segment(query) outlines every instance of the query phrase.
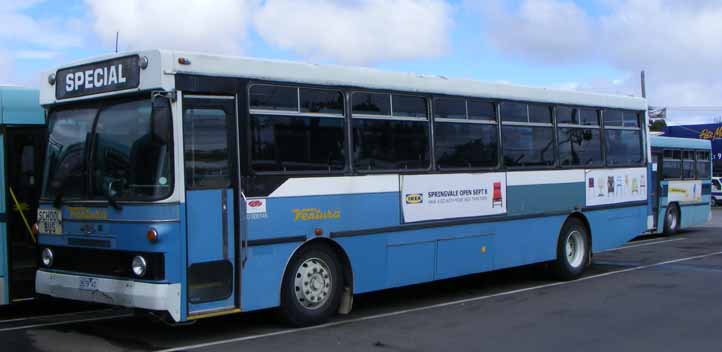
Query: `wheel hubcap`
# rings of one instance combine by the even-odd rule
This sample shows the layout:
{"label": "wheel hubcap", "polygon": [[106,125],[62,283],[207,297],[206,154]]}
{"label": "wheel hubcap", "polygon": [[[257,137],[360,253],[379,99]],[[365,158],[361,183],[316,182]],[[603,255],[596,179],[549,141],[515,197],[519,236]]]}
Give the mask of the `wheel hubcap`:
{"label": "wheel hubcap", "polygon": [[580,267],[584,261],[585,251],[584,237],[582,233],[576,230],[574,230],[568,234],[565,247],[566,249],[566,254],[569,265],[575,268]]}
{"label": "wheel hubcap", "polygon": [[316,309],[323,305],[327,300],[332,289],[332,279],[328,265],[323,260],[316,258],[310,258],[301,263],[296,272],[294,285],[295,291],[295,295],[299,304],[308,309]]}

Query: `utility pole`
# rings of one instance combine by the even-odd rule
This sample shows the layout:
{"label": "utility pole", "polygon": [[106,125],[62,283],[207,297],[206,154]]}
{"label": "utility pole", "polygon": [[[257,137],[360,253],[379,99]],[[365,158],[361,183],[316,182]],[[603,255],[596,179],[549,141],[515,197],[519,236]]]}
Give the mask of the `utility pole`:
{"label": "utility pole", "polygon": [[641,73],[641,93],[643,98],[646,98],[646,79],[645,70],[642,70]]}

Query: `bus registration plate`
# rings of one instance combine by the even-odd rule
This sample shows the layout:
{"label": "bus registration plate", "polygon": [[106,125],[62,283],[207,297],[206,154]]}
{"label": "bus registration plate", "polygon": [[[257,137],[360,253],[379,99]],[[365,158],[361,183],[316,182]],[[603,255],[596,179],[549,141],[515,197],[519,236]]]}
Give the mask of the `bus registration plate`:
{"label": "bus registration plate", "polygon": [[54,209],[38,209],[37,218],[38,229],[39,233],[44,234],[58,235],[62,234],[62,214],[60,210]]}
{"label": "bus registration plate", "polygon": [[95,278],[85,277],[81,277],[79,281],[79,289],[82,290],[86,290],[93,291],[97,290],[97,281],[99,281]]}

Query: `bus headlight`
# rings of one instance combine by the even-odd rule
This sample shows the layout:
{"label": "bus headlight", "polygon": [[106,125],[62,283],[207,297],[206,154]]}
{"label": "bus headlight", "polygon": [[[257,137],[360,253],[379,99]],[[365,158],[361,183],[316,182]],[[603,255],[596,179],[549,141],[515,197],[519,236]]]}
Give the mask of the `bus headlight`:
{"label": "bus headlight", "polygon": [[41,255],[41,259],[42,263],[45,267],[51,267],[53,263],[54,257],[52,250],[48,248],[44,248],[42,251]]}
{"label": "bus headlight", "polygon": [[133,274],[138,277],[142,277],[145,275],[147,268],[147,263],[145,259],[141,256],[135,256],[132,261],[132,265],[131,263]]}

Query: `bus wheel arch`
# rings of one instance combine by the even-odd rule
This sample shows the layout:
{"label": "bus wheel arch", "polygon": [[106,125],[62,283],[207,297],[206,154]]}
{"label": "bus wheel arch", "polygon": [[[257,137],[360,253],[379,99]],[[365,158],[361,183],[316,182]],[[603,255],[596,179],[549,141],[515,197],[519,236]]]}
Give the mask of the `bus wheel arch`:
{"label": "bus wheel arch", "polygon": [[[335,313],[347,314],[351,309],[353,294],[353,277],[349,258],[341,246],[334,241],[327,238],[315,238],[304,243],[294,250],[286,264],[281,282],[281,288],[279,293],[282,312],[288,322],[296,326],[305,326],[323,323]],[[314,289],[320,289],[320,295],[314,295]],[[321,274],[316,281],[317,272]],[[303,287],[312,287],[308,291]],[[317,281],[322,283],[316,286]]]}

